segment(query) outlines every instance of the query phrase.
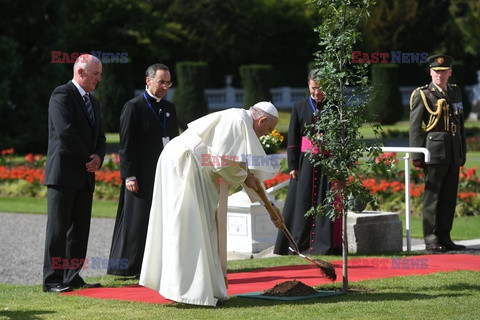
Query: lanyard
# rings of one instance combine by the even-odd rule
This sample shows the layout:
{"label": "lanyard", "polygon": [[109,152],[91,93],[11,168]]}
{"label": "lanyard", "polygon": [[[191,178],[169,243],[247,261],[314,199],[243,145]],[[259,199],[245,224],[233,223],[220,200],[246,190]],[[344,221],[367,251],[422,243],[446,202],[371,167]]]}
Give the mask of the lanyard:
{"label": "lanyard", "polygon": [[313,102],[313,98],[310,96],[309,98],[310,104],[312,108],[312,110],[315,116],[317,114],[317,110]]}
{"label": "lanyard", "polygon": [[166,110],[164,111],[163,120],[163,125],[158,115],[153,108],[150,103],[147,97],[145,91],[144,93],[144,97],[150,109],[153,113],[158,121],[159,124],[163,130],[164,136],[165,137],[167,136],[166,129]]}

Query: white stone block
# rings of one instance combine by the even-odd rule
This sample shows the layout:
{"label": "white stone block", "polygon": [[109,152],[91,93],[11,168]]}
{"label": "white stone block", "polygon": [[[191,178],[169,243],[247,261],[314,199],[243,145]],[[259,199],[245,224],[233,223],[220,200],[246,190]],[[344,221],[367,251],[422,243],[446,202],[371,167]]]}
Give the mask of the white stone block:
{"label": "white stone block", "polygon": [[[231,195],[228,199],[227,220],[227,252],[252,253],[257,253],[269,248],[276,242],[277,230],[272,222],[268,213],[264,206],[257,202],[252,203],[244,190]],[[275,200],[273,196],[269,195],[267,196],[281,211],[283,207],[283,202]]]}
{"label": "white stone block", "polygon": [[399,219],[398,213],[388,212],[364,211],[361,213],[348,212],[347,221],[347,227],[348,249],[349,253],[357,253],[364,254],[384,252],[395,252],[402,251],[402,223]]}

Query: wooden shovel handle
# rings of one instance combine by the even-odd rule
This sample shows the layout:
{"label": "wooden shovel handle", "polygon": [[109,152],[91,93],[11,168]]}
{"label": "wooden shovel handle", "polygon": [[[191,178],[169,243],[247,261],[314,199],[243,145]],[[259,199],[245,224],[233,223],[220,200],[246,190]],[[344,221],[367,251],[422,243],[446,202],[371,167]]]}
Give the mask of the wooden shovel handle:
{"label": "wooden shovel handle", "polygon": [[[259,196],[263,202],[267,211],[273,220],[282,220],[282,219],[269,200],[262,185],[257,181],[256,184],[258,190],[256,191]],[[284,225],[283,221],[280,227],[283,230],[287,229],[286,228],[285,223]]]}
{"label": "wooden shovel handle", "polygon": [[263,202],[265,207],[267,210],[272,219],[278,221],[279,219],[282,220],[282,225],[281,223],[280,228],[292,246],[295,253],[299,254],[299,250],[297,245],[286,226],[279,214],[275,209],[267,197],[267,196],[263,187],[259,182],[255,182],[258,190],[256,191],[259,196]]}

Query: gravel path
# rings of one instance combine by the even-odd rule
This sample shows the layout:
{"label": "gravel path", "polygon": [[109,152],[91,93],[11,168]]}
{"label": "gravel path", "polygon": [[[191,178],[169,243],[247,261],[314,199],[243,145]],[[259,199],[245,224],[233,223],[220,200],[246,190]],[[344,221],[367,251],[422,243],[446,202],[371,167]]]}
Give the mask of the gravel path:
{"label": "gravel path", "polygon": [[[47,215],[38,214],[0,213],[0,283],[28,285],[42,284],[43,260]],[[92,218],[86,258],[88,259],[87,268],[83,269],[80,274],[84,278],[89,277],[106,275],[106,269],[98,264],[92,263],[92,258],[98,259],[108,259],[109,255],[115,220],[111,218]],[[230,260],[256,258],[273,256],[273,247],[257,254],[252,254],[229,252],[227,258]]]}
{"label": "gravel path", "polygon": [[[0,283],[29,285],[42,283],[42,274],[46,221],[48,216],[41,214],[0,213]],[[106,275],[106,269],[93,263],[91,258],[108,260],[115,219],[109,218],[92,218],[87,254],[88,263],[86,264],[87,268],[80,271],[83,278]],[[272,247],[256,254],[228,252],[227,260],[258,258],[274,256]],[[480,239],[456,242],[467,246],[467,251],[457,253],[480,254]],[[412,239],[412,251],[426,252],[422,239]],[[406,252],[406,239],[403,239],[404,248]]]}
{"label": "gravel path", "polygon": [[[43,260],[47,215],[39,214],[0,213],[0,283],[19,284],[42,284]],[[108,259],[115,220],[107,218],[92,218],[87,254],[87,259],[95,258]],[[106,269],[96,267],[92,268],[93,264],[89,261],[87,268],[80,271],[83,277],[106,275]]]}

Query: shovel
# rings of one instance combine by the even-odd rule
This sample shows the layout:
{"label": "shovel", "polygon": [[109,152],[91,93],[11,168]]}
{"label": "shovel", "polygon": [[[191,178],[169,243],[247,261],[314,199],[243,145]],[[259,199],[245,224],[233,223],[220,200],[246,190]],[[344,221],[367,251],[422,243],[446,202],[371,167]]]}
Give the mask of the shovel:
{"label": "shovel", "polygon": [[326,261],[318,259],[312,259],[300,253],[297,245],[279,214],[275,209],[272,204],[269,200],[262,185],[257,181],[256,185],[258,190],[256,192],[262,201],[270,216],[273,221],[283,221],[279,227],[291,245],[290,250],[302,258],[303,258],[317,266],[325,276],[333,281],[336,280],[336,275],[335,270],[332,264]]}

